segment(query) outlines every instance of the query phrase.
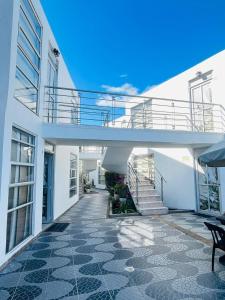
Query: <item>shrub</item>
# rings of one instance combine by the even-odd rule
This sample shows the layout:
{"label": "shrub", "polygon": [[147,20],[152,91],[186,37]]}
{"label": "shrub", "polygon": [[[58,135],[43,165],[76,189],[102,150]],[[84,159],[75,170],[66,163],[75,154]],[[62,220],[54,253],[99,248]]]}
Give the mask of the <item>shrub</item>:
{"label": "shrub", "polygon": [[129,192],[127,185],[123,183],[117,183],[114,188],[115,189],[115,193],[119,195],[120,198],[127,198],[128,194],[128,190]]}

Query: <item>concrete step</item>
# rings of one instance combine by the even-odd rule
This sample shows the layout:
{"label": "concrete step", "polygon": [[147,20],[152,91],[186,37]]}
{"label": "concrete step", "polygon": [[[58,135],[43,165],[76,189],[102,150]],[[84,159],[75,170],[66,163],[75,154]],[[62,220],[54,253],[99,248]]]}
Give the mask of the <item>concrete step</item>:
{"label": "concrete step", "polygon": [[139,182],[138,185],[138,187],[147,187],[145,186],[150,187],[154,188],[154,185],[149,182],[148,183],[146,182]]}
{"label": "concrete step", "polygon": [[[138,198],[138,202],[150,202],[161,201],[161,199],[160,195],[155,195],[147,196],[149,195],[144,196],[140,196],[139,194]],[[137,198],[135,194],[131,196],[134,198],[135,199]]]}
{"label": "concrete step", "polygon": [[138,188],[139,192],[140,191],[155,190],[153,185],[139,185]]}
{"label": "concrete step", "polygon": [[139,212],[142,214],[140,215],[146,216],[155,215],[159,215],[168,214],[168,208],[166,207],[156,207],[152,208],[144,209],[139,209]]}
{"label": "concrete step", "polygon": [[149,209],[154,208],[163,207],[163,205],[162,201],[152,201],[150,202],[138,202],[138,208],[141,209]]}
{"label": "concrete step", "polygon": [[157,191],[154,189],[147,189],[143,190],[139,190],[138,192],[140,196],[147,196],[152,197],[150,196],[158,195]]}

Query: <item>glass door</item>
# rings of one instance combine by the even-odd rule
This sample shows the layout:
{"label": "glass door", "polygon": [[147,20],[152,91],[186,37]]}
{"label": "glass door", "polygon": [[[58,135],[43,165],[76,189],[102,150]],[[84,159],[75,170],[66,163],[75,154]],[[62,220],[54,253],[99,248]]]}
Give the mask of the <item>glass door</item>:
{"label": "glass door", "polygon": [[220,183],[217,168],[205,167],[198,165],[198,187],[199,211],[207,212],[208,213],[212,214],[216,214],[220,212]]}
{"label": "glass door", "polygon": [[43,223],[47,223],[51,222],[53,213],[52,214],[53,206],[53,154],[51,153],[45,152],[44,157],[44,165],[43,184],[43,200],[42,215]]}
{"label": "glass door", "polygon": [[193,119],[195,127],[198,131],[213,131],[213,112],[212,99],[211,84],[211,80],[210,80],[206,82],[202,82],[193,86],[191,86],[190,90],[192,105],[192,111]]}

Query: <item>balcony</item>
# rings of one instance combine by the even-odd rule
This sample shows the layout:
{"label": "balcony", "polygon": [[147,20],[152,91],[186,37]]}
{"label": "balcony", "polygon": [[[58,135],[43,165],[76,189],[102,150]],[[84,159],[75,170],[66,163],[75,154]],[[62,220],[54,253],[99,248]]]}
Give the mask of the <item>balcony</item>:
{"label": "balcony", "polygon": [[89,91],[72,89],[57,87],[45,87],[44,121],[48,123],[66,124],[70,124],[82,126],[105,127],[118,128],[141,129],[151,129],[172,130],[198,132],[225,132],[225,110],[223,106],[219,104],[198,102],[191,103],[190,101],[184,100],[146,97],[140,96],[132,96],[120,94],[113,94],[96,91]]}

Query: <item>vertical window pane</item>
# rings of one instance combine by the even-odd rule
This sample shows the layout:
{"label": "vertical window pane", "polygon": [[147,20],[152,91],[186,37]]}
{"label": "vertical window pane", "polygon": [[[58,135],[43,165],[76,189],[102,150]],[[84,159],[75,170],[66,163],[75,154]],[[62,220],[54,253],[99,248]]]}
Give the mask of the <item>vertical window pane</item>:
{"label": "vertical window pane", "polygon": [[25,104],[29,108],[35,112],[36,112],[36,108],[37,104],[36,105],[38,98],[38,91],[36,87],[30,82],[29,81],[17,67],[16,72],[15,91],[15,97],[20,101]]}
{"label": "vertical window pane", "polygon": [[6,252],[8,252],[14,248],[15,244],[16,229],[17,211],[13,211],[13,212],[8,213],[7,222],[7,229],[6,246]]}
{"label": "vertical window pane", "polygon": [[31,3],[27,0],[22,0],[22,6],[25,12],[28,17],[30,22],[31,22],[32,26],[39,37],[40,39],[41,37],[41,27],[30,4]]}
{"label": "vertical window pane", "polygon": [[33,201],[33,189],[34,185],[33,182],[34,166],[27,165],[25,164],[33,162],[34,156],[34,146],[25,145],[24,143],[35,144],[35,137],[17,128],[13,128],[12,134],[12,138],[16,138],[18,141],[16,142],[12,140],[11,153],[11,157],[12,161],[11,166],[11,177],[8,198],[8,206],[7,229],[7,234],[6,251],[8,252],[25,239],[31,234],[32,203]]}
{"label": "vertical window pane", "polygon": [[20,18],[19,23],[20,21],[20,25],[27,36],[29,40],[35,48],[39,54],[40,52],[40,42],[31,28],[29,22],[28,22],[26,17],[24,13],[21,10]]}
{"label": "vertical window pane", "polygon": [[7,233],[6,248],[7,253],[29,236],[31,233],[32,226],[31,225],[31,216],[32,204],[12,212],[8,213],[7,224]]}
{"label": "vertical window pane", "polygon": [[28,40],[24,34],[22,30],[19,31],[18,42],[19,44],[23,49],[26,53],[26,54],[29,58],[33,64],[37,69],[39,69],[40,59],[32,47]]}
{"label": "vertical window pane", "polygon": [[18,160],[19,162],[19,144],[17,142],[13,141],[12,140],[11,149],[11,161],[17,162]]}
{"label": "vertical window pane", "polygon": [[19,188],[19,196],[18,203],[19,201],[18,205],[22,205],[28,202],[27,199],[28,201],[28,186],[22,186],[20,187]]}
{"label": "vertical window pane", "polygon": [[39,76],[38,74],[29,62],[21,50],[18,47],[17,56],[17,64],[19,68],[26,76],[32,83],[35,87],[38,87],[39,80]]}
{"label": "vertical window pane", "polygon": [[15,98],[20,101],[24,104],[30,109],[36,113],[37,111],[38,93],[38,89],[40,73],[40,57],[41,45],[40,41],[41,35],[41,27],[30,3],[28,0],[22,0],[22,6],[20,10],[19,27],[18,39],[17,56],[17,66],[16,77],[15,94]]}
{"label": "vertical window pane", "polygon": [[9,189],[8,204],[8,209],[11,209],[17,207],[18,203],[18,187],[12,187]]}
{"label": "vertical window pane", "polygon": [[19,161],[26,163],[32,163],[33,161],[33,148],[29,146],[21,144],[21,160]]}

